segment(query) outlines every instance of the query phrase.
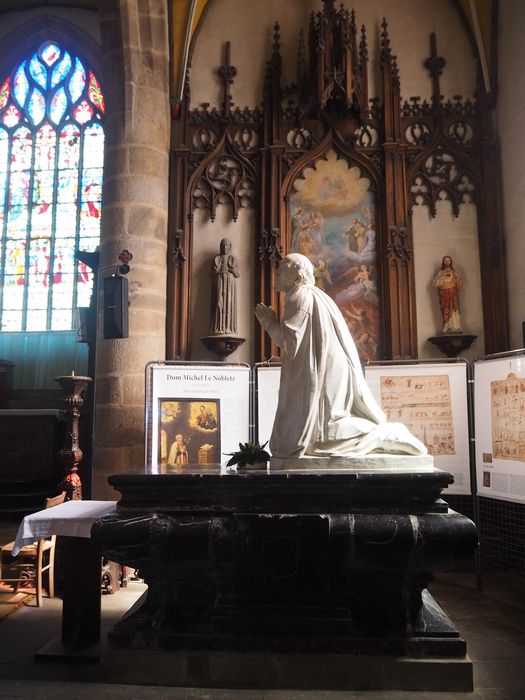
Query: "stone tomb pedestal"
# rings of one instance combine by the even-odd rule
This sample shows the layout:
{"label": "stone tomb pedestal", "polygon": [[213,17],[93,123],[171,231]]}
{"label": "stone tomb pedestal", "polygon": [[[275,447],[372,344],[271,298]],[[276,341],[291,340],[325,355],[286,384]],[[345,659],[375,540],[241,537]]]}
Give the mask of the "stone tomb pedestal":
{"label": "stone tomb pedestal", "polygon": [[[301,471],[282,468],[274,472],[226,472],[218,466],[158,467],[166,473],[119,474],[109,477],[109,483],[122,494],[116,510],[95,523],[93,533],[107,558],[137,569],[149,587],[141,604],[116,625],[110,634],[110,646],[170,651],[172,676],[164,680],[182,685],[262,687],[469,690],[472,686],[472,670],[461,635],[427,590],[433,571],[445,571],[471,557],[477,545],[476,527],[467,517],[450,510],[439,494],[452,482],[451,474],[429,467],[410,468],[410,457],[387,469]],[[325,680],[319,678],[320,668],[327,669]]]}

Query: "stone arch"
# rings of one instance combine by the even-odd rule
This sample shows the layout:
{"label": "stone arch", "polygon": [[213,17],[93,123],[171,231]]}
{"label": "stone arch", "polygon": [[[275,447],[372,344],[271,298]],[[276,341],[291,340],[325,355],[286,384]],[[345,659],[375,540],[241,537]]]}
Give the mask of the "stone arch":
{"label": "stone arch", "polygon": [[14,64],[21,60],[31,51],[32,47],[37,46],[47,40],[56,41],[66,48],[81,56],[95,71],[104,91],[106,86],[104,76],[104,71],[100,47],[91,35],[72,22],[64,18],[48,16],[44,24],[40,18],[34,18],[22,23],[14,29],[2,40],[0,54],[0,75],[7,74]]}

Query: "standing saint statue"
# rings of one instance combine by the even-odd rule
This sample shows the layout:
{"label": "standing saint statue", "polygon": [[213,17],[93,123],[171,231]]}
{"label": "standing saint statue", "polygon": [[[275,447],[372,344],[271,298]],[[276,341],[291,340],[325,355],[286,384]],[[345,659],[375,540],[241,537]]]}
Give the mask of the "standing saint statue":
{"label": "standing saint statue", "polygon": [[439,302],[442,318],[442,334],[462,334],[463,332],[461,325],[460,313],[459,294],[462,287],[462,280],[458,273],[454,270],[452,258],[446,254],[442,259],[442,263],[440,268],[434,278],[432,283],[437,289]]}
{"label": "standing saint statue", "polygon": [[314,268],[308,258],[300,254],[290,254],[283,259],[278,270],[275,289],[286,293],[282,320],[278,320],[274,310],[259,303],[255,311],[257,319],[281,349],[282,367],[277,411],[270,441],[271,453],[278,458],[343,456],[356,457],[376,453],[427,455],[427,448],[400,423],[388,423],[385,415],[373,397],[365,381],[357,350],[346,323],[337,305],[325,292],[315,286]]}
{"label": "standing saint statue", "polygon": [[212,284],[210,326],[210,335],[237,335],[237,319],[236,280],[240,275],[239,268],[234,257],[231,253],[231,241],[225,238],[220,241],[220,253],[214,257],[211,270]]}

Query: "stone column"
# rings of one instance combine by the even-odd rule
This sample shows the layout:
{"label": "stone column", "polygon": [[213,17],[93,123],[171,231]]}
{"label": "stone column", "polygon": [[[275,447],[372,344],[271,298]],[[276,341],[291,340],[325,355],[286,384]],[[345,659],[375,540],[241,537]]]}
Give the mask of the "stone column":
{"label": "stone column", "polygon": [[[149,361],[165,359],[166,255],[168,205],[169,141],[170,129],[169,96],[168,4],[163,0],[107,0],[99,5],[104,62],[104,87],[107,109],[103,207],[101,227],[98,336],[96,367],[93,477],[93,498],[114,498],[114,492],[107,484],[107,476],[144,463],[144,369]],[[126,248],[134,255],[129,275],[129,339],[107,340],[103,336],[103,279],[113,273],[119,252]]]}

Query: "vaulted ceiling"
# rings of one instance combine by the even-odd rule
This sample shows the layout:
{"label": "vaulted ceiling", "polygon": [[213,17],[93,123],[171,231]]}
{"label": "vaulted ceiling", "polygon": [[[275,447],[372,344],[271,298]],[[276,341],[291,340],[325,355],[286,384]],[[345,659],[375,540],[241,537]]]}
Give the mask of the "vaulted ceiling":
{"label": "vaulted ceiling", "polygon": [[485,87],[487,93],[493,92],[496,86],[497,11],[498,0],[455,0],[455,4],[460,14],[469,27],[471,39],[477,50],[481,65]]}
{"label": "vaulted ceiling", "polygon": [[[479,56],[486,89],[490,94],[495,88],[497,10],[498,0],[451,0],[462,18],[465,28]],[[175,98],[181,97],[191,43],[198,29],[206,8],[213,0],[167,0],[171,9],[173,60],[172,91]],[[103,0],[0,0],[0,16],[7,12],[20,12],[43,7],[73,7],[95,11]]]}
{"label": "vaulted ceiling", "polygon": [[[461,17],[474,49],[478,54],[482,69],[484,82],[487,93],[493,92],[496,84],[496,46],[497,8],[498,0],[451,0]],[[173,81],[172,88],[172,93],[176,99],[182,98],[182,94],[190,47],[206,8],[214,0],[171,0],[172,10]]]}

